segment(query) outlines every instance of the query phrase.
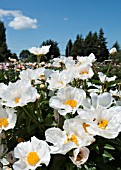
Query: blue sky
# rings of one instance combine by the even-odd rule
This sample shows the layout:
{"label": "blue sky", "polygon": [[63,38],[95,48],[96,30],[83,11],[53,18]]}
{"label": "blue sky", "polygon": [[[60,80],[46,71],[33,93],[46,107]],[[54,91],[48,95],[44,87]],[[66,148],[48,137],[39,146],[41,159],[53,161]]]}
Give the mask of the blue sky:
{"label": "blue sky", "polygon": [[88,33],[90,31],[95,32],[99,32],[99,29],[102,27],[104,31],[104,35],[107,39],[108,44],[107,45],[109,50],[115,42],[117,40],[121,46],[121,0],[0,0],[0,19],[4,22],[6,29],[6,33],[7,43],[10,50],[14,53],[14,52],[18,54],[22,51],[21,50],[30,48],[33,46],[38,47],[44,40],[51,39],[58,42],[61,54],[64,54],[66,45],[69,39],[75,40],[77,34],[82,34],[84,38]]}

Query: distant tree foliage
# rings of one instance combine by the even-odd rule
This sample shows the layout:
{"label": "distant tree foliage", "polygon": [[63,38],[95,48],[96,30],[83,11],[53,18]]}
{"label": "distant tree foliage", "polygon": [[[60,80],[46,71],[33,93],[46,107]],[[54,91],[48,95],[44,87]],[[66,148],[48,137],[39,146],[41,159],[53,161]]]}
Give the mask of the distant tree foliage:
{"label": "distant tree foliage", "polygon": [[8,58],[11,57],[11,53],[7,46],[6,41],[6,34],[5,33],[6,29],[3,22],[1,20],[0,22],[0,62],[4,61],[8,61]]}
{"label": "distant tree foliage", "polygon": [[118,53],[120,50],[120,46],[117,40],[112,47],[113,48],[114,46],[117,50]]}
{"label": "distant tree foliage", "polygon": [[67,44],[66,47],[66,57],[70,56],[71,55],[72,45],[73,47],[72,40],[70,39]]}
{"label": "distant tree foliage", "polygon": [[88,56],[91,52],[92,54],[92,37],[93,35],[91,31],[90,31],[86,37],[84,41],[84,56]]}
{"label": "distant tree foliage", "polygon": [[102,27],[99,31],[99,37],[98,35],[99,42],[98,48],[99,46],[98,54],[97,58],[98,56],[97,60],[99,61],[102,61],[108,59],[109,54],[106,44],[107,44],[106,39],[104,36],[104,33]]}
{"label": "distant tree foliage", "polygon": [[30,54],[31,53],[27,50],[22,50],[19,55],[20,60],[27,60],[29,58]]}
{"label": "distant tree foliage", "polygon": [[85,38],[85,39],[80,35],[78,34],[75,41],[74,42],[73,44],[71,41],[71,53],[70,50],[70,39],[68,42],[66,46],[66,54],[64,55],[68,56],[67,54],[69,53],[70,56],[70,54],[75,58],[75,60],[78,55],[81,56],[87,56],[91,53],[94,53],[97,59],[97,61],[103,61],[108,58],[109,53],[106,45],[107,44],[106,39],[104,36],[104,33],[102,28],[99,30],[99,34],[97,34],[97,32],[92,33],[91,31],[89,32]]}
{"label": "distant tree foliage", "polygon": [[83,35],[80,35],[78,34],[74,43],[71,50],[71,54],[74,58],[75,60],[77,56],[82,56],[84,53],[84,40],[82,36]]}
{"label": "distant tree foliage", "polygon": [[51,45],[51,46],[48,53],[47,53],[45,58],[43,59],[46,61],[48,61],[49,60],[57,57],[60,56],[60,48],[59,50],[58,43],[57,42],[50,39],[49,40],[43,41],[41,45],[39,46],[41,47],[47,45]]}

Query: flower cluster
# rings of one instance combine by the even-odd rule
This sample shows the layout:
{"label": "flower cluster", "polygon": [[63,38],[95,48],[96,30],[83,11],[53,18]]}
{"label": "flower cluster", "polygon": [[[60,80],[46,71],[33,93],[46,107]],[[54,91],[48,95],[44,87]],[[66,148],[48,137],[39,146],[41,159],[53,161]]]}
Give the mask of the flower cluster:
{"label": "flower cluster", "polygon": [[[77,56],[77,60],[74,60],[73,57],[61,57],[53,59],[51,65],[51,69],[46,68],[41,66],[41,67],[33,69],[28,68],[20,72],[17,82],[9,82],[8,84],[0,83],[0,95],[0,158],[3,169],[12,168],[15,170],[32,170],[52,164],[53,156],[57,154],[66,156],[73,164],[79,168],[88,161],[91,152],[89,148],[96,142],[98,136],[107,140],[116,138],[121,131],[121,106],[120,102],[121,96],[121,91],[117,89],[117,85],[115,82],[116,76],[112,77],[108,77],[108,72],[105,74],[101,72],[96,73],[94,69],[94,63],[96,59],[93,53],[88,56],[83,57]],[[36,51],[36,54],[40,53],[37,50],[43,51],[45,49],[31,49],[31,52]],[[94,75],[99,80],[97,85],[93,81]],[[10,141],[14,141],[12,146]],[[52,120],[51,124],[48,120]],[[9,143],[11,147],[7,147]],[[111,81],[113,84],[110,85]]]}

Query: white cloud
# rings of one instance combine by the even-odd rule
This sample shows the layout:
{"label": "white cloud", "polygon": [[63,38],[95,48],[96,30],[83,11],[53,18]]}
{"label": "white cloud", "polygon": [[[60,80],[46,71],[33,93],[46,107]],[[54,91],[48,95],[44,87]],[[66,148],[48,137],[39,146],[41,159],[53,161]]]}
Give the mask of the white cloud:
{"label": "white cloud", "polygon": [[37,19],[33,19],[29,17],[23,15],[21,11],[15,10],[6,10],[0,9],[0,17],[3,18],[5,16],[10,17],[8,16],[12,16],[14,17],[13,20],[8,23],[9,27],[11,27],[16,30],[27,29],[31,28],[32,29],[36,29],[37,27]]}
{"label": "white cloud", "polygon": [[68,18],[66,17],[64,17],[64,21],[68,21]]}

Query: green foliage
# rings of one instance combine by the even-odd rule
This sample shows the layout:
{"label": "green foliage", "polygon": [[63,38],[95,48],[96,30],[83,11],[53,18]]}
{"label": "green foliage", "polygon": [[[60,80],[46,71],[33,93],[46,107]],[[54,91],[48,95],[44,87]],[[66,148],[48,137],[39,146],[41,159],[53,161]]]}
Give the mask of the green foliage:
{"label": "green foliage", "polygon": [[99,37],[98,35],[99,39],[99,43],[98,48],[99,46],[98,55],[98,61],[102,61],[108,59],[108,57],[109,53],[106,45],[107,44],[106,39],[104,36],[104,33],[102,27],[99,31]]}
{"label": "green foliage", "polygon": [[74,57],[75,60],[78,55],[81,56],[87,56],[91,54],[91,52],[92,54],[93,52],[96,57],[98,62],[99,61],[101,62],[108,58],[109,53],[106,45],[107,44],[106,39],[104,36],[104,33],[102,27],[99,32],[99,36],[97,33],[97,32],[92,33],[91,30],[85,38],[84,40],[82,37],[82,35],[77,35],[76,39],[72,45],[72,43],[70,39],[66,46],[66,56],[69,56],[70,55]]}
{"label": "green foliage", "polygon": [[71,50],[71,54],[74,58],[75,60],[78,55],[81,56],[85,53],[83,51],[84,47],[83,49],[84,45],[84,41],[82,37],[82,35],[77,35],[76,39],[73,45]]}
{"label": "green foliage", "polygon": [[46,57],[42,58],[42,61],[49,61],[49,60],[57,57],[60,56],[60,51],[58,45],[58,43],[57,42],[50,39],[49,40],[43,41],[41,45],[39,46],[42,47],[40,46],[51,45],[49,51],[46,55]]}
{"label": "green foliage", "polygon": [[8,58],[12,56],[11,55],[10,49],[9,51],[6,43],[6,36],[5,32],[6,30],[4,26],[4,24],[1,20],[0,22],[0,54],[3,56],[1,57],[2,59],[1,58],[2,62],[4,58],[4,61],[8,61]]}
{"label": "green foliage", "polygon": [[31,53],[27,50],[22,50],[19,55],[20,60],[25,60],[25,61],[29,58],[30,54]]}
{"label": "green foliage", "polygon": [[93,37],[91,30],[86,37],[84,41],[84,55],[87,56],[92,52],[91,50],[92,48],[91,40],[92,42],[92,35]]}
{"label": "green foliage", "polygon": [[72,40],[70,39],[67,44],[66,47],[66,57],[70,56],[71,55],[72,45],[73,47]]}
{"label": "green foliage", "polygon": [[119,53],[120,50],[120,46],[117,40],[113,45],[112,48],[115,47]]}

